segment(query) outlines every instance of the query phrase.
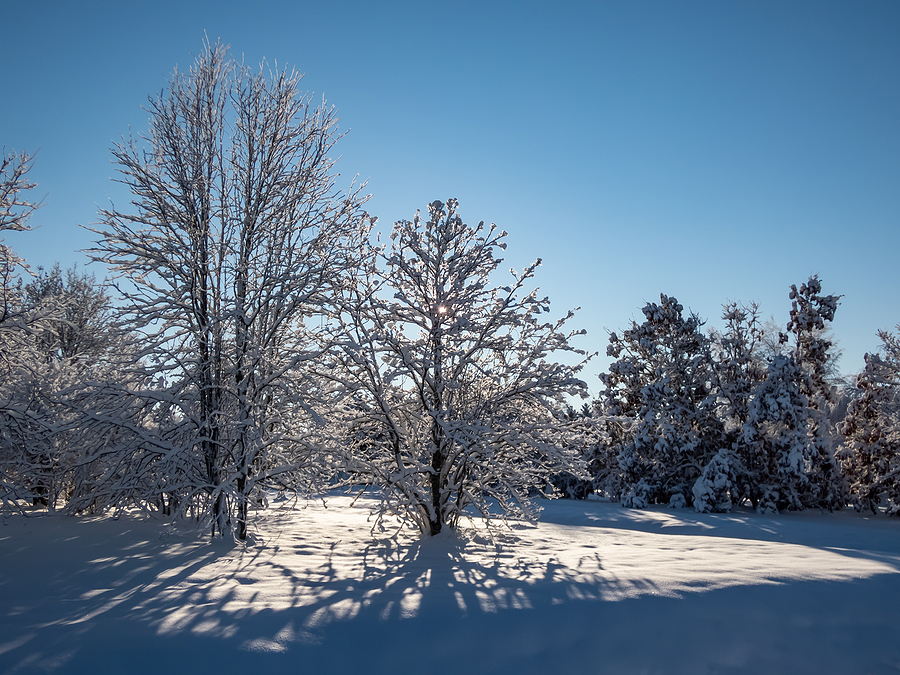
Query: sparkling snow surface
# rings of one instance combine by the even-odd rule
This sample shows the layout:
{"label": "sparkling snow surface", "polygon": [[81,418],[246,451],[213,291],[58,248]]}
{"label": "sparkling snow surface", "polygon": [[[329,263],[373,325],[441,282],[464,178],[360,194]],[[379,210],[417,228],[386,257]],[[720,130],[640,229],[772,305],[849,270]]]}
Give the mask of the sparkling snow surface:
{"label": "sparkling snow surface", "polygon": [[346,673],[899,673],[900,663],[900,520],[846,513],[809,513],[767,517],[750,513],[700,515],[688,510],[630,510],[604,502],[547,502],[540,525],[490,533],[482,528],[421,541],[414,533],[370,532],[369,503],[337,497],[293,511],[269,510],[258,514],[253,543],[245,547],[223,544],[140,517],[74,519],[47,515],[0,517],[0,673],[236,673],[253,672]]}

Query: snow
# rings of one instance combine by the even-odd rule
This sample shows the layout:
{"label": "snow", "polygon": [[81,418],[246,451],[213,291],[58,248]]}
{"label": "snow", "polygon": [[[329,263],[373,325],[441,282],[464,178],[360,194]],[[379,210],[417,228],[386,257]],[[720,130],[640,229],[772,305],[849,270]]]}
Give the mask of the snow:
{"label": "snow", "polygon": [[541,523],[492,533],[482,527],[423,540],[413,532],[372,532],[368,515],[375,502],[339,496],[292,511],[271,509],[258,514],[251,545],[231,545],[140,516],[73,518],[47,514],[4,515],[0,527],[0,673],[198,673],[217,672],[430,673],[898,673],[900,663],[900,520],[849,513],[766,516],[751,513],[699,514],[683,509],[632,510],[602,502],[546,501]]}

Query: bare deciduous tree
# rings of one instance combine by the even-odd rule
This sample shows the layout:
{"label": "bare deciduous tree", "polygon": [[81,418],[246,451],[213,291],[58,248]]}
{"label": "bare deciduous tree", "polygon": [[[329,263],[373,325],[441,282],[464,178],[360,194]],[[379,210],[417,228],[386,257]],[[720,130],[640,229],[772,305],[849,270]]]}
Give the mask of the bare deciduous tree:
{"label": "bare deciduous tree", "polygon": [[[9,379],[23,348],[21,340],[44,327],[46,318],[52,315],[52,307],[28,308],[24,298],[21,274],[30,272],[25,261],[0,239],[0,368]],[[33,166],[33,156],[25,152],[8,154],[4,151],[0,160],[0,231],[29,231],[28,220],[40,204],[29,200],[26,195],[37,186],[27,176]]]}
{"label": "bare deciduous tree", "polygon": [[[309,422],[299,420],[310,407],[303,399],[303,364],[312,356],[309,321],[331,297],[336,278],[349,266],[368,225],[359,186],[346,193],[336,188],[332,148],[339,137],[335,109],[315,104],[299,90],[300,74],[263,68],[256,73],[230,59],[222,45],[208,46],[187,74],[176,71],[166,92],[150,101],[151,126],[148,136],[123,142],[113,150],[124,183],[134,196],[130,213],[114,208],[101,211],[100,239],[91,256],[115,269],[128,327],[143,334],[139,379],[156,387],[141,393],[157,418],[165,408],[166,424],[183,427],[177,443],[133,439],[162,461],[181,465],[173,474],[185,476],[179,503],[206,503],[213,533],[226,533],[235,525],[238,538],[246,538],[248,503],[258,487],[273,475],[297,469],[300,463],[288,449],[305,448]],[[158,479],[152,489],[166,489]]]}
{"label": "bare deciduous tree", "polygon": [[[50,430],[46,421],[34,410],[33,399],[28,387],[22,388],[21,383],[32,381],[36,334],[40,334],[57,314],[56,309],[50,302],[30,306],[25,297],[23,275],[30,276],[30,271],[25,261],[0,239],[0,502],[15,505],[31,496],[19,480],[22,456],[32,444],[43,443]],[[0,159],[0,231],[28,231],[28,220],[39,205],[25,196],[37,186],[27,176],[33,165],[33,157],[27,153],[4,153]]]}
{"label": "bare deciduous tree", "polygon": [[27,223],[33,212],[39,207],[40,203],[29,201],[24,194],[35,188],[37,184],[29,180],[28,175],[33,166],[34,157],[26,152],[8,154],[4,151],[0,160],[0,230],[25,231],[30,229]]}
{"label": "bare deciduous tree", "polygon": [[582,365],[567,365],[550,360],[552,356],[573,352],[583,364],[585,353],[570,346],[569,339],[584,331],[564,332],[564,325],[573,313],[558,321],[541,321],[550,301],[524,289],[541,261],[512,276],[509,285],[493,286],[491,278],[501,261],[494,253],[506,248],[505,235],[493,225],[470,227],[459,217],[457,200],[430,203],[427,216],[395,223],[389,248],[378,250],[347,290],[338,317],[341,333],[321,365],[320,376],[335,383],[345,400],[340,424],[348,433],[343,467],[351,483],[376,486],[383,497],[382,513],[392,512],[430,536],[456,524],[470,505],[487,518],[501,514],[530,518],[537,516],[532,497],[544,489],[551,474],[569,468],[579,473],[580,454],[565,440],[561,418],[566,409],[564,396],[584,394],[587,385],[576,377]]}

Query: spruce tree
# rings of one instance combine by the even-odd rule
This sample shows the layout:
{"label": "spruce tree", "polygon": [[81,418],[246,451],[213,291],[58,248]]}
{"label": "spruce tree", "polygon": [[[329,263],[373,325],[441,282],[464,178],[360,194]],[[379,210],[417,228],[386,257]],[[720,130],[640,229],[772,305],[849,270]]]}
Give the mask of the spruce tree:
{"label": "spruce tree", "polygon": [[835,390],[827,378],[833,360],[832,343],[825,335],[827,324],[833,320],[840,296],[822,294],[821,281],[813,275],[806,284],[791,286],[790,297],[792,304],[787,330],[780,338],[783,344],[792,343],[789,355],[776,355],[769,365],[766,381],[760,385],[751,404],[749,418],[744,427],[744,439],[748,445],[750,459],[756,467],[752,500],[760,511],[793,510],[814,507],[831,509],[840,507],[846,499],[842,478],[836,466],[833,436],[827,422],[829,407],[835,402]]}
{"label": "spruce tree", "polygon": [[728,511],[736,504],[755,499],[758,469],[752,447],[744,438],[743,427],[749,419],[751,402],[756,389],[766,376],[766,368],[760,355],[763,329],[759,319],[759,309],[755,303],[745,306],[735,302],[725,304],[722,317],[726,325],[725,332],[713,334],[714,372],[717,406],[717,414],[723,425],[724,443],[706,467],[693,488],[695,508],[699,511]]}
{"label": "spruce tree", "polygon": [[661,295],[659,304],[649,303],[642,310],[645,320],[641,325],[634,322],[620,337],[612,332],[607,353],[617,359],[601,378],[607,388],[603,394],[608,412],[630,421],[617,452],[621,500],[626,506],[643,507],[655,503],[668,503],[673,506],[687,505],[693,502],[692,486],[722,443],[721,426],[715,415],[715,399],[712,395],[712,365],[709,339],[701,330],[703,323],[694,313],[683,317],[683,306],[673,297]]}
{"label": "spruce tree", "polygon": [[839,454],[843,472],[849,484],[850,502],[857,510],[870,510],[876,514],[880,505],[885,505],[889,514],[900,515],[900,338],[883,330],[879,335],[882,341],[882,354],[865,354],[865,367],[856,380],[858,395],[850,404],[841,428],[845,441]]}

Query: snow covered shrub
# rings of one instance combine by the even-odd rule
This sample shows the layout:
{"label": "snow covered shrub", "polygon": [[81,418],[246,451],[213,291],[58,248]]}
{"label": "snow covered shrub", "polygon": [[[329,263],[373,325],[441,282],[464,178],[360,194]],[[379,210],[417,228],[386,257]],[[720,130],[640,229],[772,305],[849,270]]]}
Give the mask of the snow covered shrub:
{"label": "snow covered shrub", "polygon": [[687,507],[687,501],[682,493],[679,492],[672,495],[669,501],[669,508],[678,509]]}
{"label": "snow covered shrub", "polygon": [[721,448],[704,468],[700,477],[694,484],[692,488],[695,509],[699,512],[729,512],[736,502],[731,498],[740,494],[739,488],[740,478],[744,471],[740,463],[731,450]]}
{"label": "snow covered shrub", "polygon": [[342,324],[320,365],[319,377],[333,384],[343,403],[334,428],[351,430],[365,442],[343,443],[342,467],[352,483],[380,488],[383,513],[394,513],[429,536],[456,525],[470,506],[488,518],[503,515],[533,519],[537,512],[534,497],[544,489],[551,476],[566,470],[579,477],[584,461],[565,421],[566,395],[585,395],[586,385],[576,376],[582,366],[561,364],[551,359],[558,353],[585,354],[569,345],[570,338],[584,331],[563,331],[573,312],[556,321],[543,320],[550,302],[525,289],[541,260],[517,274],[507,284],[495,285],[492,276],[502,260],[494,255],[506,248],[505,235],[493,225],[472,227],[462,222],[455,199],[430,203],[427,216],[394,223],[390,246],[377,249],[344,291],[343,301],[333,320]]}
{"label": "snow covered shrub", "polygon": [[646,508],[651,504],[660,501],[657,497],[658,489],[658,485],[652,483],[643,478],[633,485],[628,485],[623,492],[621,499],[621,504],[627,508],[643,509]]}

